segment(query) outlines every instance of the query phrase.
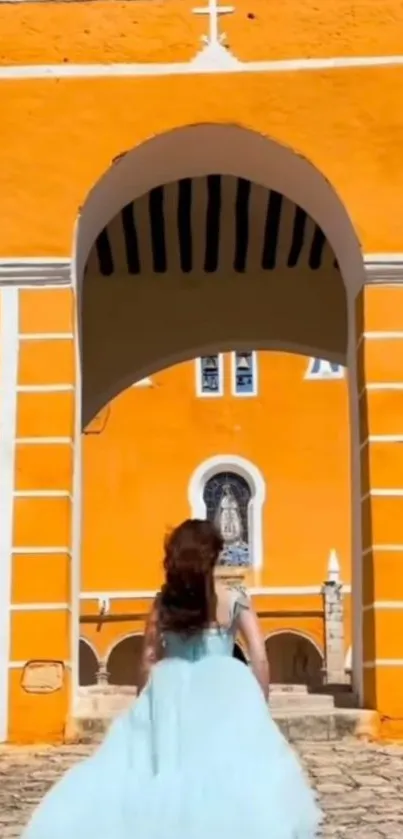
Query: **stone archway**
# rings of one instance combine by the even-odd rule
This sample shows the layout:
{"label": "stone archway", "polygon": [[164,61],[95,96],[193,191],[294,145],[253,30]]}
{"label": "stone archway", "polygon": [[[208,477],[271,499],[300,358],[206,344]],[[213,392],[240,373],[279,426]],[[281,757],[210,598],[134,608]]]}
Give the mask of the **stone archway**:
{"label": "stone archway", "polygon": [[[171,364],[200,355],[230,350],[281,349],[305,353],[348,365],[353,436],[354,538],[356,688],[361,695],[361,551],[359,471],[357,467],[358,409],[356,380],[355,299],[364,282],[364,269],[359,244],[348,215],[331,185],[316,168],[291,151],[253,132],[235,126],[203,125],[184,128],[159,136],[123,156],[94,187],[84,203],[77,225],[74,246],[73,277],[76,289],[79,348],[77,374],[81,397],[76,410],[73,557],[72,567],[73,623],[78,622],[78,596],[80,584],[81,430],[106,403],[126,385]],[[73,648],[73,684],[77,681]],[[74,649],[78,629],[72,628]]]}
{"label": "stone archway", "polygon": [[143,647],[143,635],[129,635],[116,643],[109,652],[106,663],[109,685],[113,686],[138,687],[140,679],[140,673],[141,659]]}
{"label": "stone archway", "polygon": [[307,689],[314,690],[320,688],[323,683],[322,669],[323,665],[323,656],[317,645],[308,636],[292,631],[282,631],[270,635],[266,640],[266,649],[270,667],[270,682],[274,685],[306,685]]}

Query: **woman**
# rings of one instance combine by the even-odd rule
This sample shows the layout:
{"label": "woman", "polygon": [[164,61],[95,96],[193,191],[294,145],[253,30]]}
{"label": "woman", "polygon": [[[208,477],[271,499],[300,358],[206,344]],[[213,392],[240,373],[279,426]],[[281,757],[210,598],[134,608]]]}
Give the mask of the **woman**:
{"label": "woman", "polygon": [[[143,660],[143,689],[134,705],[113,723],[103,744],[93,756],[70,770],[42,801],[22,837],[27,839],[210,839],[314,839],[321,815],[295,756],[272,720],[267,705],[269,676],[265,648],[256,616],[246,594],[215,583],[214,569],[224,543],[211,522],[190,519],[175,529],[165,543],[165,581],[148,617]],[[251,661],[251,670],[231,656],[236,634],[242,635]]]}

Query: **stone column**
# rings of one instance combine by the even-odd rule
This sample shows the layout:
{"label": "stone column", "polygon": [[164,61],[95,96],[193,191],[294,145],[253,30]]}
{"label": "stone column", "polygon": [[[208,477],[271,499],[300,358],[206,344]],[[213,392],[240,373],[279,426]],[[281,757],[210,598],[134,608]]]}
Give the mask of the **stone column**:
{"label": "stone column", "polygon": [[109,682],[109,674],[107,668],[107,664],[105,660],[101,660],[99,664],[97,675],[97,687],[104,687],[108,686]]}
{"label": "stone column", "polygon": [[322,589],[324,601],[325,625],[325,680],[327,684],[343,684],[346,680],[344,662],[345,655],[344,646],[344,616],[342,586],[340,579],[340,567],[336,551],[332,550],[329,557],[327,576]]}

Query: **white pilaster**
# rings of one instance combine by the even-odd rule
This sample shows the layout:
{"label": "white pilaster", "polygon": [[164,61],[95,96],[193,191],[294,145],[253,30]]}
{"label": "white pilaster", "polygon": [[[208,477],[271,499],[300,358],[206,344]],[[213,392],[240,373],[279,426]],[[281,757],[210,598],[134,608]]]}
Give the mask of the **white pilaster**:
{"label": "white pilaster", "polygon": [[19,292],[17,287],[7,286],[0,289],[0,447],[0,742],[7,740],[8,730],[9,678],[10,631],[13,530],[13,505],[17,394],[18,358],[18,316]]}

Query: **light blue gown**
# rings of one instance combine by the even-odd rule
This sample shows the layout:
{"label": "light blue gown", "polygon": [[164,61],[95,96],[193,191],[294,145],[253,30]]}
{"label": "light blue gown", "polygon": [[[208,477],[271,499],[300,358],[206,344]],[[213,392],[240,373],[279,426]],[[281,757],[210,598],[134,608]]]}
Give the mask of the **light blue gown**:
{"label": "light blue gown", "polygon": [[235,601],[232,624],[228,629],[211,629],[189,639],[171,633],[165,636],[165,657],[153,670],[148,684],[131,708],[114,721],[103,743],[92,756],[74,767],[51,789],[35,812],[21,839],[315,839],[322,816],[295,754],[271,718],[262,692],[250,669],[232,657],[237,610]]}

